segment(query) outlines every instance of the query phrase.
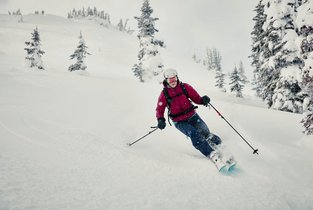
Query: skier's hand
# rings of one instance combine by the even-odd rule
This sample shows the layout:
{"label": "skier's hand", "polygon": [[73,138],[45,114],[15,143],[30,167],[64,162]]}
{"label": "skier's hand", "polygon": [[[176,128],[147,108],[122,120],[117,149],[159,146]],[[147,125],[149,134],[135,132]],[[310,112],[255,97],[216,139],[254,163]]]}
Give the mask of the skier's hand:
{"label": "skier's hand", "polygon": [[210,98],[206,95],[201,98],[202,99],[202,103],[204,106],[208,106],[210,102]]}
{"label": "skier's hand", "polygon": [[158,120],[158,124],[157,127],[162,130],[163,129],[166,127],[165,118],[164,117],[160,117]]}

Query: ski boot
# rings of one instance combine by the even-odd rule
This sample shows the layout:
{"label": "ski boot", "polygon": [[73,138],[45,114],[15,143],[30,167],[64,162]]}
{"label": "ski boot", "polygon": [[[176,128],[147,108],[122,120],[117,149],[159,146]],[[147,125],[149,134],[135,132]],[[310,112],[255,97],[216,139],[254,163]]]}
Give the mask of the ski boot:
{"label": "ski boot", "polygon": [[216,151],[212,151],[209,157],[209,158],[214,164],[217,168],[219,172],[227,171],[227,165],[222,161],[220,152],[215,150]]}

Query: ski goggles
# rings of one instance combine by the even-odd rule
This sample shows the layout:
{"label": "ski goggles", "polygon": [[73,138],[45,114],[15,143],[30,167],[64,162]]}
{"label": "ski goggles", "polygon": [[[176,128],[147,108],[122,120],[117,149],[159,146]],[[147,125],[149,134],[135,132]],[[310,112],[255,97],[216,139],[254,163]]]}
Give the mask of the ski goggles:
{"label": "ski goggles", "polygon": [[168,84],[169,83],[173,83],[177,81],[177,77],[175,75],[174,77],[168,78],[167,79]]}

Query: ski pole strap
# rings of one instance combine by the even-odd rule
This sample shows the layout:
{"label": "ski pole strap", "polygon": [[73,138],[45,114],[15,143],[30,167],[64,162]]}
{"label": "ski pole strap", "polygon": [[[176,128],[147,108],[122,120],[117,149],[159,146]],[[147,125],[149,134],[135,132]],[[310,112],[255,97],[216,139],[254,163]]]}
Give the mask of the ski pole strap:
{"label": "ski pole strap", "polygon": [[168,110],[168,121],[170,126],[172,126],[171,122],[170,121],[170,115]]}

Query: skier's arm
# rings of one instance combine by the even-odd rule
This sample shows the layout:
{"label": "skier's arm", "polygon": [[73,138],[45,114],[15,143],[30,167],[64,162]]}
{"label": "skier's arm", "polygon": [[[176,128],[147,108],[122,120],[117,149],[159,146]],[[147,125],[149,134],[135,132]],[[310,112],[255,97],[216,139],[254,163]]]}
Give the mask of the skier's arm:
{"label": "skier's arm", "polygon": [[165,109],[167,105],[166,99],[164,94],[163,91],[162,91],[158,99],[156,110],[156,118],[158,119],[162,117],[164,118],[164,115]]}
{"label": "skier's arm", "polygon": [[166,127],[165,119],[164,117],[164,113],[167,101],[166,103],[166,99],[165,96],[163,92],[163,90],[159,97],[156,110],[156,115],[158,122],[158,123],[157,127],[162,130],[163,129]]}
{"label": "skier's arm", "polygon": [[201,105],[209,106],[208,105],[210,101],[210,98],[209,97],[205,95],[206,96],[201,97],[198,93],[193,87],[188,84],[184,83],[186,84],[184,84],[187,91],[190,99],[195,103]]}
{"label": "skier's arm", "polygon": [[201,105],[203,104],[202,98],[201,97],[195,89],[190,85],[186,83],[184,83],[184,85],[187,91],[189,98],[195,103]]}

